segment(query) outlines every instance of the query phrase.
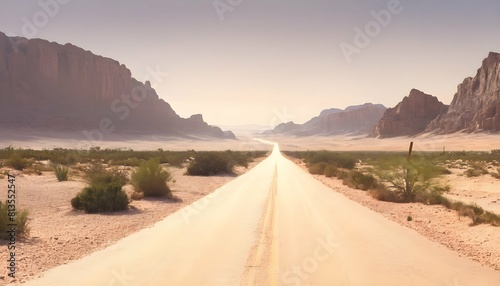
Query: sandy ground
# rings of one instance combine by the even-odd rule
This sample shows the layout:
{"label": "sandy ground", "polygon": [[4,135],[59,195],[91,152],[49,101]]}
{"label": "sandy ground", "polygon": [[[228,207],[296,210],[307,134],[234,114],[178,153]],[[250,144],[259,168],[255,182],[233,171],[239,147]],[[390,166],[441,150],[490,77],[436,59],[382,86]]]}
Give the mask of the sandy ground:
{"label": "sandy ground", "polygon": [[290,138],[284,136],[266,137],[270,140],[279,143],[281,150],[288,150],[292,151],[299,150],[321,150],[344,151],[408,151],[409,142],[414,141],[414,151],[441,151],[444,149],[448,151],[460,151],[464,150],[469,151],[489,151],[500,148],[498,143],[500,139],[500,135],[480,134],[462,134],[457,134],[433,136],[428,134],[412,137],[401,137],[381,139],[375,138],[367,138],[364,136],[335,136],[325,137],[319,136]]}
{"label": "sandy ground", "polygon": [[251,138],[260,138],[279,143],[281,150],[329,150],[352,151],[358,150],[365,151],[406,151],[410,141],[414,141],[414,151],[421,151],[464,150],[487,151],[500,148],[498,144],[500,135],[482,134],[458,134],[434,136],[429,134],[425,134],[414,137],[400,137],[383,139],[373,138],[366,138],[366,136],[319,136],[301,137],[279,136],[264,136],[247,132],[235,133],[239,140],[216,140],[191,136],[187,138],[177,138],[165,136],[150,136],[131,134],[125,135],[111,134],[107,135],[101,140],[90,140],[77,131],[60,133],[54,132],[48,133],[36,130],[10,130],[0,129],[0,148],[4,148],[9,146],[38,149],[51,149],[55,147],[66,148],[87,149],[93,146],[99,146],[103,148],[131,148],[135,150],[155,150],[161,147],[165,150],[182,151],[189,149],[200,150],[224,150],[228,149],[245,151],[256,150],[270,150],[266,144],[258,144]]}
{"label": "sandy ground", "polygon": [[[174,202],[162,199],[146,199],[131,202],[129,211],[106,214],[86,214],[81,211],[73,211],[69,201],[86,185],[79,177],[72,178],[66,182],[57,182],[53,172],[44,172],[42,176],[32,175],[25,175],[16,171],[17,207],[29,210],[30,214],[30,239],[21,239],[17,244],[16,254],[18,259],[17,283],[25,281],[53,267],[85,256],[97,250],[105,248],[118,240],[139,230],[150,226],[170,214],[203,197],[237,177],[234,176],[197,177],[185,176],[185,168],[168,168],[172,175],[172,180],[169,185],[174,195],[180,198],[183,202]],[[5,253],[6,246],[4,242],[0,242],[2,253],[0,264],[0,285],[4,285],[10,279],[7,275]],[[236,173],[241,174],[248,170],[238,166]],[[124,187],[129,195],[132,191],[132,186],[128,185]],[[0,200],[4,201],[6,197],[6,192],[0,192]],[[249,165],[250,169],[264,158],[260,158]],[[7,182],[5,178],[0,181]]]}
{"label": "sandy ground", "polygon": [[500,215],[500,180],[488,174],[483,175],[476,177],[468,177],[464,175],[465,169],[453,168],[449,170],[453,173],[445,176],[440,180],[451,187],[451,191],[446,196],[454,200],[458,200],[467,203],[475,203],[484,209]]}
{"label": "sandy ground", "polygon": [[[374,199],[364,191],[350,188],[344,185],[341,180],[318,175],[314,175],[315,178],[338,192],[370,209],[380,213],[389,219],[409,228],[413,229],[424,236],[453,250],[464,256],[500,271],[500,228],[484,224],[470,227],[471,219],[466,217],[459,217],[457,212],[447,209],[442,206],[425,205],[417,203],[401,204],[379,201]],[[482,198],[485,194],[489,195],[487,201],[498,201],[499,193],[489,175],[474,179],[458,175],[464,171],[454,170],[453,174],[448,176],[444,181],[448,182],[451,187],[450,197],[460,201],[479,202],[474,198]],[[305,165],[299,160],[293,158],[293,161],[307,171]],[[412,217],[413,221],[407,221],[408,216]],[[491,207],[487,210],[496,210]]]}

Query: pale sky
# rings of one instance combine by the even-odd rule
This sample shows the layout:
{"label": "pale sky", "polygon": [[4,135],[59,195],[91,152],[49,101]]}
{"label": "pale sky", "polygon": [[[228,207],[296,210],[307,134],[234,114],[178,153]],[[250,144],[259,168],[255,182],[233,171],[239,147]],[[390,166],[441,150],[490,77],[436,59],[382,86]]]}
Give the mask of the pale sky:
{"label": "pale sky", "polygon": [[[436,96],[446,104],[450,103],[458,85],[465,77],[474,76],[482,61],[490,51],[500,52],[500,1],[496,0],[373,0],[369,1],[337,0],[324,1],[314,0],[174,0],[170,1],[136,0],[66,0],[14,1],[0,0],[0,30],[6,34],[46,39],[64,44],[69,42],[99,55],[115,59],[129,68],[137,79],[142,81],[153,69],[169,75],[158,82],[152,76],[151,81],[160,96],[172,105],[175,111],[184,118],[200,112],[209,124],[226,125],[260,124],[271,127],[284,121],[303,123],[324,109],[335,107],[339,108],[368,102],[380,103],[393,108],[413,87]],[[352,52],[351,56],[346,56],[340,46]]]}

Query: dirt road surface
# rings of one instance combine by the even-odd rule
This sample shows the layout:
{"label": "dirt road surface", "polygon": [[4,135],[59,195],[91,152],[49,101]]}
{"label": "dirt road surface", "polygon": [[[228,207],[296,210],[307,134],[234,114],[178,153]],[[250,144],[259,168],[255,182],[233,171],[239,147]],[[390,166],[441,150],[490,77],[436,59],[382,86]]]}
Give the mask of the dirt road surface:
{"label": "dirt road surface", "polygon": [[459,286],[464,285],[500,285],[500,273],[462,257],[446,248],[423,237],[413,230],[401,226],[331,190],[281,155],[277,144],[272,154],[253,169],[204,198],[169,216],[152,227],[140,231],[121,240],[109,247],[81,259],[48,271],[41,278],[30,281],[25,285],[113,285],[117,286],[148,285],[423,285]]}

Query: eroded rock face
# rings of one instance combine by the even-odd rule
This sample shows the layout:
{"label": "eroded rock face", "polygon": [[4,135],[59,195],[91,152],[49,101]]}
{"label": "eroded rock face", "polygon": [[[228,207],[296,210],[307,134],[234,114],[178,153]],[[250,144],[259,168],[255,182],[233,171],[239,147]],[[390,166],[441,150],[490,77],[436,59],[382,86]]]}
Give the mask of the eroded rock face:
{"label": "eroded rock face", "polygon": [[462,131],[468,132],[483,131],[491,131],[496,132],[500,131],[500,124],[499,120],[500,114],[500,54],[491,52],[482,64],[474,78],[467,78],[460,84],[447,113],[440,116],[429,125],[426,131],[442,134],[451,133]]}
{"label": "eroded rock face", "polygon": [[383,138],[390,137],[414,135],[423,132],[431,121],[440,115],[446,113],[448,107],[441,102],[435,97],[424,93],[413,88],[408,96],[403,99],[396,107],[387,109],[381,120],[379,122],[371,135],[374,136],[379,136]]}
{"label": "eroded rock face", "polygon": [[185,119],[178,116],[168,103],[158,97],[150,82],[142,83],[133,78],[129,69],[115,60],[96,55],[70,44],[62,45],[38,39],[29,40],[21,38],[10,38],[0,32],[0,126],[6,128],[28,127],[55,130],[87,130],[98,129],[103,122],[112,124],[112,132],[130,131],[148,134],[169,134],[178,135],[195,133],[223,138],[231,134],[205,123],[200,115]]}
{"label": "eroded rock face", "polygon": [[345,110],[337,109],[333,108],[322,111],[319,116],[315,117],[303,124],[296,124],[292,122],[284,123],[277,126],[271,133],[278,134],[286,134],[300,136],[325,135],[334,135],[351,134],[356,135],[369,133],[380,119],[386,109],[383,105],[368,103],[363,105],[347,107]]}

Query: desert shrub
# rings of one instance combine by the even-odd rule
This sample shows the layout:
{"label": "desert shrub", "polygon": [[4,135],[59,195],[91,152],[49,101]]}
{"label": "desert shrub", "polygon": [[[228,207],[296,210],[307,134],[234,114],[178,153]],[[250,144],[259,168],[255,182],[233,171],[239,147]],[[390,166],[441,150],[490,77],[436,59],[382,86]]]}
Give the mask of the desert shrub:
{"label": "desert shrub", "polygon": [[321,163],[315,163],[311,165],[308,166],[308,169],[311,174],[320,175],[326,174],[325,173],[325,169],[327,165],[327,163],[323,162],[319,162]]}
{"label": "desert shrub", "polygon": [[480,216],[485,212],[482,208],[475,204],[469,204],[471,205],[466,205],[462,206],[459,210],[459,215],[462,216],[466,216],[472,219],[472,225],[476,225],[482,222],[479,220]]}
{"label": "desert shrub", "polygon": [[[7,232],[11,227],[7,224],[13,223],[10,220],[9,212],[7,202],[4,203],[0,202],[0,239],[7,239],[11,236]],[[16,209],[15,213],[16,235],[21,236],[27,236],[29,232],[28,223],[28,213],[26,210],[22,210]]]}
{"label": "desert shrub", "polygon": [[408,214],[407,219],[408,222],[413,221],[413,219],[411,215],[409,215]]}
{"label": "desert shrub", "polygon": [[122,189],[123,185],[125,185],[127,181],[126,175],[125,173],[115,169],[108,170],[101,164],[93,164],[89,169],[85,170],[85,178],[89,185],[89,186],[85,188],[71,200],[71,205],[78,210],[83,210],[87,213],[107,212],[125,210],[127,209],[129,202],[127,195]]}
{"label": "desert shrub", "polygon": [[482,175],[483,174],[481,170],[470,168],[468,169],[463,173],[468,177],[478,177]]}
{"label": "desert shrub", "polygon": [[450,188],[449,186],[440,186],[436,185],[431,187],[430,188],[417,193],[415,196],[415,202],[418,202],[423,203],[429,205],[436,205],[443,204],[441,205],[449,204],[449,201],[442,195],[445,193],[449,192]]}
{"label": "desert shrub", "polygon": [[110,165],[117,166],[125,166],[136,167],[140,165],[142,161],[136,158],[126,158],[128,159],[116,160],[112,160],[110,161]]}
{"label": "desert shrub", "polygon": [[31,162],[28,160],[22,157],[16,151],[7,161],[7,166],[9,166],[17,170],[21,171],[26,168],[30,166],[31,166]]}
{"label": "desert shrub", "polygon": [[99,184],[90,186],[85,188],[72,199],[71,202],[72,207],[78,210],[83,210],[87,213],[91,213],[106,212],[126,210],[129,203],[126,193],[122,190],[122,186],[116,183],[111,183],[105,184],[101,183]]}
{"label": "desert shrub", "polygon": [[191,161],[187,169],[188,175],[197,176],[210,176],[219,174],[224,173],[233,173],[233,167],[238,163],[232,159],[221,152],[201,152],[203,153],[198,153],[194,156],[194,160]]}
{"label": "desert shrub", "polygon": [[[324,175],[327,177],[334,177],[337,171],[337,167],[334,165],[329,164],[324,167]],[[309,169],[311,174],[312,174],[311,170]]]}
{"label": "desert shrub", "polygon": [[476,163],[471,164],[470,168],[465,171],[465,175],[468,177],[477,177],[489,173],[487,169],[487,165],[486,162],[482,161],[478,162],[474,162]]}
{"label": "desert shrub", "polygon": [[452,174],[452,171],[446,168],[444,168],[443,167],[442,172],[441,174],[446,175]]}
{"label": "desert shrub", "polygon": [[369,174],[367,175],[359,171],[350,171],[343,179],[344,183],[350,187],[357,189],[365,190],[377,188],[378,184],[376,179],[373,175]]}
{"label": "desert shrub", "polygon": [[127,183],[127,177],[125,172],[117,169],[107,169],[100,163],[93,163],[89,168],[84,170],[84,178],[90,185],[109,184],[114,184],[118,185],[123,186]]}
{"label": "desert shrub", "polygon": [[56,177],[59,182],[66,181],[68,180],[68,173],[69,171],[68,167],[61,165],[57,165],[59,166],[54,166],[54,170]]}
{"label": "desert shrub", "polygon": [[500,226],[500,216],[496,214],[486,211],[484,213],[480,214],[476,221],[479,223],[488,223],[494,226]]}
{"label": "desert shrub", "polygon": [[151,159],[141,164],[138,168],[132,175],[131,182],[137,192],[143,193],[147,197],[159,197],[163,196],[172,197],[172,194],[170,190],[167,185],[170,175],[167,171],[165,171],[159,163],[159,159]]}
{"label": "desert shrub", "polygon": [[352,169],[356,166],[356,161],[355,156],[349,153],[345,153],[325,151],[317,151],[315,152],[309,152],[304,155],[305,162],[309,165],[313,165],[317,163],[321,163],[321,162],[334,165],[340,168],[348,169]]}
{"label": "desert shrub", "polygon": [[346,179],[349,175],[350,171],[346,169],[341,168],[337,168],[335,173],[335,177],[341,180],[342,180]]}
{"label": "desert shrub", "polygon": [[390,202],[401,203],[405,202],[405,198],[402,193],[395,192],[387,189],[382,186],[380,186],[377,188],[368,190],[368,194],[377,200],[382,201]]}
{"label": "desert shrub", "polygon": [[500,157],[500,149],[494,149],[490,151],[490,153],[491,155],[496,157]]}
{"label": "desert shrub", "polygon": [[403,158],[397,158],[395,159],[383,160],[375,167],[374,172],[381,182],[385,183],[388,189],[395,192],[403,194],[406,202],[414,202],[418,193],[426,191],[432,187],[432,179],[440,175],[443,167],[438,166],[422,158],[414,158],[411,162]]}

